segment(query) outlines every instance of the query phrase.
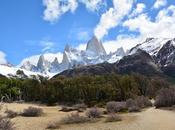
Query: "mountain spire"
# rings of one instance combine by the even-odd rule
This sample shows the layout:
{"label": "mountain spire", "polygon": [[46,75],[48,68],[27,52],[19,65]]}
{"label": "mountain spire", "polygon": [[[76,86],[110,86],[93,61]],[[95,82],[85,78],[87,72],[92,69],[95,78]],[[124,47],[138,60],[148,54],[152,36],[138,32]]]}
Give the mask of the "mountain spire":
{"label": "mountain spire", "polygon": [[93,36],[91,40],[89,40],[87,44],[86,51],[94,54],[95,55],[99,56],[100,55],[106,55],[106,52],[101,41],[98,40],[96,36]]}
{"label": "mountain spire", "polygon": [[68,45],[70,44],[66,44],[64,51],[69,52],[71,49],[72,48]]}

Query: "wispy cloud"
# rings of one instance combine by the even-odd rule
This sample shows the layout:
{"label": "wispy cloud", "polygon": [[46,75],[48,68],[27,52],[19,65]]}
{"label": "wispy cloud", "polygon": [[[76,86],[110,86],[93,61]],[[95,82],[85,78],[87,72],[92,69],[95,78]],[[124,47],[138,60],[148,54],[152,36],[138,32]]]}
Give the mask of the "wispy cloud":
{"label": "wispy cloud", "polygon": [[41,42],[40,40],[40,45],[42,48],[42,52],[52,51],[55,44],[54,42],[46,40],[42,40]]}
{"label": "wispy cloud", "polygon": [[78,43],[79,42],[85,42],[91,38],[93,34],[92,29],[88,28],[86,28],[74,26],[74,27],[71,28],[69,32],[68,37],[70,39],[76,39]]}
{"label": "wispy cloud", "polygon": [[4,52],[0,51],[0,64],[6,64],[7,62],[6,58],[6,54]]}
{"label": "wispy cloud", "polygon": [[40,40],[26,40],[25,42],[27,46],[40,48],[41,52],[51,52],[55,51],[55,47],[57,43],[57,42],[54,41],[47,37],[44,38]]}

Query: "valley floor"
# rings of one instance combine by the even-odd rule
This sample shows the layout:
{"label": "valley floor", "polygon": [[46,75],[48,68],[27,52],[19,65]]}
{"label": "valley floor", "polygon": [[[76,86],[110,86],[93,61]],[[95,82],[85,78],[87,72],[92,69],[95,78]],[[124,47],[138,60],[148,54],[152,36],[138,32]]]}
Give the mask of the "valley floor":
{"label": "valley floor", "polygon": [[[58,130],[175,130],[175,112],[166,110],[156,109],[153,107],[146,109],[139,113],[133,113],[121,114],[123,120],[120,122],[109,123],[105,123],[103,117],[99,122],[93,123],[78,124],[72,125],[61,125],[61,128]],[[64,116],[71,113],[60,112],[58,106],[54,107],[40,106],[39,107],[43,108],[45,114],[41,117],[23,117],[19,116],[11,120],[15,123],[16,130],[45,130],[49,122],[53,122],[58,121]],[[38,105],[30,104],[21,104],[13,103],[11,104],[5,104],[5,107],[11,110],[20,112],[21,111],[29,106],[36,106]]]}

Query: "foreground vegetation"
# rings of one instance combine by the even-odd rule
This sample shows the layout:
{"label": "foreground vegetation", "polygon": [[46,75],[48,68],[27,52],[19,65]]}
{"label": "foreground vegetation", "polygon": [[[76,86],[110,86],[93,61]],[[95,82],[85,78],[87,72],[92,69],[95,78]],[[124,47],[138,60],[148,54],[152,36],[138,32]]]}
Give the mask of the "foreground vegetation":
{"label": "foreground vegetation", "polygon": [[157,92],[162,88],[169,88],[169,83],[161,78],[155,77],[150,78],[139,74],[122,75],[112,74],[97,76],[83,76],[79,77],[67,78],[61,77],[49,80],[42,78],[40,80],[34,79],[14,79],[0,78],[0,96],[1,100],[11,102],[9,101],[22,100],[29,102],[34,101],[34,102],[38,101],[49,105],[53,105],[56,103],[63,103],[70,104],[79,103],[83,102],[89,106],[97,105],[101,106],[105,104],[106,102],[111,101],[125,101],[130,98],[134,99],[142,95],[146,97],[153,98],[155,97]]}

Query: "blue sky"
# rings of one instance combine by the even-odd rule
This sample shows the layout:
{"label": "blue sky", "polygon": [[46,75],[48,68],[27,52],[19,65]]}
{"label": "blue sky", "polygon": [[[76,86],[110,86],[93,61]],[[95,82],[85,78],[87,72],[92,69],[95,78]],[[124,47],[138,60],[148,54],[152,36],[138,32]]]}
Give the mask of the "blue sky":
{"label": "blue sky", "polygon": [[[1,0],[0,9],[0,62],[7,59],[11,63],[16,65],[19,64],[21,60],[27,57],[38,54],[50,52],[54,53],[63,51],[65,44],[69,44],[73,46],[81,49],[85,47],[85,43],[95,34],[98,38],[102,40],[107,51],[115,51],[113,50],[120,46],[128,47],[123,43],[128,42],[135,43],[151,34],[155,37],[172,37],[175,33],[172,19],[175,17],[175,4],[174,0],[100,0],[94,0],[89,2],[86,0]],[[170,32],[164,31],[160,35],[158,26],[162,26],[163,31],[166,24],[166,26],[168,22],[168,27],[171,27]],[[143,27],[145,25],[148,27],[153,27],[154,31],[148,30]],[[143,20],[144,25],[134,24],[139,21]],[[171,17],[171,23],[162,19]],[[158,20],[158,14],[164,11]],[[66,4],[60,3],[61,2],[66,2]],[[157,6],[155,2],[159,2]],[[106,23],[106,19],[110,21]],[[50,14],[49,11],[53,11]],[[140,6],[136,5],[140,4]]]}

